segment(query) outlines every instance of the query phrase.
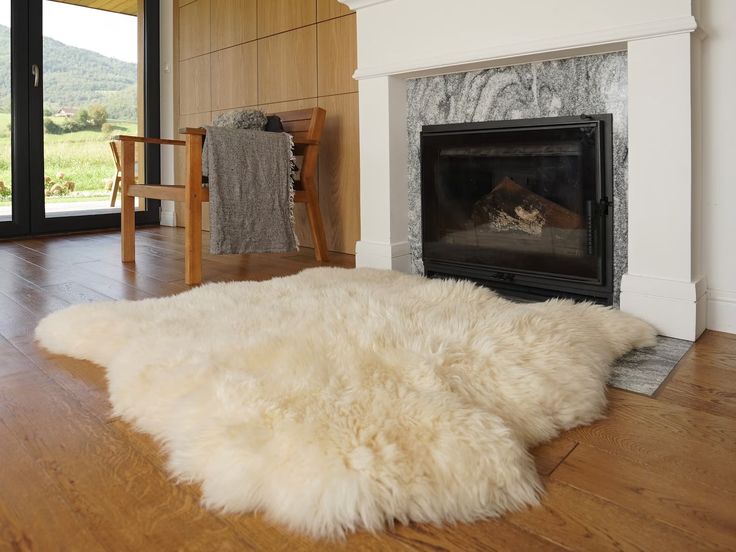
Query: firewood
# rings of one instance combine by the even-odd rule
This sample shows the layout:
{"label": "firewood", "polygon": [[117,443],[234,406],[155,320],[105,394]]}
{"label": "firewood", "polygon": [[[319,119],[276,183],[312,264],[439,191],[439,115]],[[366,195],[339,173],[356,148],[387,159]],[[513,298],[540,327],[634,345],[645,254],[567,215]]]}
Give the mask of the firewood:
{"label": "firewood", "polygon": [[471,216],[475,224],[497,223],[500,228],[520,230],[529,234],[540,234],[544,227],[550,227],[564,229],[580,229],[584,227],[582,216],[529,190],[509,177],[504,177],[491,191],[476,203]]}

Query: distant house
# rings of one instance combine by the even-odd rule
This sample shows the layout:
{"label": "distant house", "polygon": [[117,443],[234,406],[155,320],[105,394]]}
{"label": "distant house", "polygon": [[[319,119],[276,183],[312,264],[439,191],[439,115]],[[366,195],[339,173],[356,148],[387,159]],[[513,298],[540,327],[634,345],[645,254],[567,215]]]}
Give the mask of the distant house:
{"label": "distant house", "polygon": [[57,111],[55,115],[63,117],[70,118],[75,116],[78,110],[76,108],[62,107]]}

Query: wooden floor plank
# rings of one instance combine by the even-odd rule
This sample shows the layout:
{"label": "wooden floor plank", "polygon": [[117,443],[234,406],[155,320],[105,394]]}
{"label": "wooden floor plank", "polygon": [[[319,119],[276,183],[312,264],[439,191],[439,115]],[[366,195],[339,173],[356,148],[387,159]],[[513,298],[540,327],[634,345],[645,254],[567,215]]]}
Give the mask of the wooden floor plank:
{"label": "wooden floor plank", "polygon": [[162,296],[174,294],[191,289],[183,281],[166,283],[133,270],[127,268],[121,263],[110,263],[99,260],[81,262],[74,266],[90,272],[94,274],[101,275],[137,289],[151,296]]}
{"label": "wooden floor plank", "polygon": [[706,333],[699,342],[699,346],[693,348],[683,357],[674,373],[662,390],[657,394],[657,398],[664,401],[705,411],[715,414],[736,418],[736,340],[725,337],[725,334]]}
{"label": "wooden floor plank", "polygon": [[70,304],[53,295],[41,287],[15,275],[6,271],[0,277],[0,292],[14,301],[26,309],[41,316],[45,315],[68,306]]}
{"label": "wooden floor plank", "polygon": [[710,542],[717,544],[728,550],[736,550],[736,516],[733,511],[736,501],[736,493],[703,485],[693,478],[674,479],[668,474],[641,466],[617,455],[608,453],[581,443],[566,459],[564,463],[552,474],[552,479],[578,488],[632,510],[643,513],[652,518],[688,532],[693,538],[704,537]]}
{"label": "wooden floor plank", "polygon": [[687,533],[644,516],[640,511],[626,509],[602,498],[550,479],[547,484],[547,492],[540,507],[508,515],[505,520],[536,534],[542,534],[552,540],[575,550],[620,551],[680,550],[685,551],[712,550],[716,548],[706,541],[690,537]]}
{"label": "wooden floor plank", "polygon": [[[28,454],[2,421],[2,410],[0,410],[0,488],[3,494],[0,503],[0,549],[9,544],[10,550],[83,550],[91,552],[105,550],[94,537],[84,522],[66,502],[49,477],[38,465],[32,456]],[[3,385],[8,386],[7,380]]]}
{"label": "wooden floor plank", "polygon": [[554,471],[577,446],[578,443],[565,437],[560,437],[550,442],[542,445],[531,451],[535,458],[535,463],[539,474],[543,476],[548,476]]}
{"label": "wooden floor plank", "polygon": [[676,478],[684,476],[695,479],[714,488],[720,488],[728,481],[736,481],[736,465],[733,461],[736,431],[734,420],[627,392],[612,390],[608,393],[611,399],[607,418],[591,425],[578,428],[566,433],[565,437],[602,449]]}
{"label": "wooden floor plank", "polygon": [[198,506],[188,493],[167,481],[166,477],[115,433],[114,429],[91,416],[44,375],[24,376],[25,380],[16,384],[11,392],[5,387],[0,390],[0,401],[3,405],[3,421],[54,482],[59,491],[86,522],[96,539],[110,550],[142,550],[187,548],[193,545],[202,550],[207,543],[226,537],[228,530],[226,524]]}
{"label": "wooden floor plank", "polygon": [[63,283],[41,286],[44,290],[70,304],[88,303],[113,300],[111,296],[104,295],[80,283],[73,281]]}

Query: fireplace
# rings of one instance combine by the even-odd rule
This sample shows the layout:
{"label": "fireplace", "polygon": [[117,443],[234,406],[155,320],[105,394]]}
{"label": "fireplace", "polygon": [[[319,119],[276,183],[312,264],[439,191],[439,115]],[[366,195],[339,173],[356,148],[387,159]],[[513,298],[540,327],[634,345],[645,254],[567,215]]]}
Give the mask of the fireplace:
{"label": "fireplace", "polygon": [[421,133],[422,258],[426,275],[473,279],[506,294],[529,299],[569,297],[611,304],[613,296],[612,135],[612,115],[606,114],[424,126]]}

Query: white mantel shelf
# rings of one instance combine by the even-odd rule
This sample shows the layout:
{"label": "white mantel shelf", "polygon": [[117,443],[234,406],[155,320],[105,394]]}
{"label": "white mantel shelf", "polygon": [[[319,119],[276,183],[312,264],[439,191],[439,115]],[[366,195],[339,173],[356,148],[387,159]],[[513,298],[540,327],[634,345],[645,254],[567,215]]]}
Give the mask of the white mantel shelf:
{"label": "white mantel shelf", "polygon": [[[448,68],[454,71],[471,70],[481,64],[489,64],[496,61],[535,56],[551,52],[557,52],[557,57],[569,56],[569,52],[612,45],[614,50],[625,49],[625,43],[635,40],[692,32],[696,30],[698,24],[692,15],[660,21],[653,21],[578,33],[571,35],[558,35],[512,43],[491,44],[480,49],[469,51],[460,50],[429,57],[422,57],[397,63],[364,67],[359,67],[352,76],[357,80],[392,75],[423,76],[445,72]],[[381,0],[386,3],[396,0]],[[380,2],[369,2],[369,6]]]}

